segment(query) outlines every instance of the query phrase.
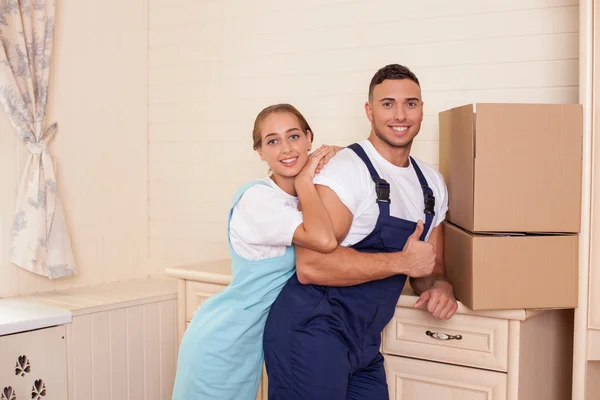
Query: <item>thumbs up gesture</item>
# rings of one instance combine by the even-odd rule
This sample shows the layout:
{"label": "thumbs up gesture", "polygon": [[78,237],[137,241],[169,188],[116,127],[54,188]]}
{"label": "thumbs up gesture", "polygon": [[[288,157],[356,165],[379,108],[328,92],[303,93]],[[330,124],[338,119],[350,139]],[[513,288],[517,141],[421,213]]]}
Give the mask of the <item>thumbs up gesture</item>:
{"label": "thumbs up gesture", "polygon": [[417,278],[431,275],[435,266],[436,256],[433,246],[431,243],[421,241],[420,237],[424,229],[423,221],[419,220],[414,232],[409,237],[406,242],[403,249],[403,253],[407,257],[409,268],[407,275],[414,278]]}

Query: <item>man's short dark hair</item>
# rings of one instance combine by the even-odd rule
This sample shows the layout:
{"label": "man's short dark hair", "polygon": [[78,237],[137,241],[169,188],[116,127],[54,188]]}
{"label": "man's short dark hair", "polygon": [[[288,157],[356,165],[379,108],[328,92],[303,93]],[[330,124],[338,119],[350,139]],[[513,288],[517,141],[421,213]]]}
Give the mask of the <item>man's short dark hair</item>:
{"label": "man's short dark hair", "polygon": [[382,68],[377,71],[370,82],[368,96],[369,94],[369,100],[372,100],[372,96],[373,90],[376,85],[381,84],[385,80],[397,79],[396,80],[408,79],[416,83],[420,87],[419,81],[415,74],[406,67],[402,65],[396,64],[389,64]]}

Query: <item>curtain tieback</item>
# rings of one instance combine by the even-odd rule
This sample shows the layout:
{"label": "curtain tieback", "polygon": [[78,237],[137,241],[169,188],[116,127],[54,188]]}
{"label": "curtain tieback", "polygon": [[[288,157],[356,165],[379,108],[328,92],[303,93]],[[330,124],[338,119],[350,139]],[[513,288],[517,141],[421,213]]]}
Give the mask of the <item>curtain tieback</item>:
{"label": "curtain tieback", "polygon": [[57,123],[52,123],[46,130],[39,140],[35,143],[28,142],[27,147],[33,155],[40,155],[47,150],[47,145],[52,139],[57,130]]}

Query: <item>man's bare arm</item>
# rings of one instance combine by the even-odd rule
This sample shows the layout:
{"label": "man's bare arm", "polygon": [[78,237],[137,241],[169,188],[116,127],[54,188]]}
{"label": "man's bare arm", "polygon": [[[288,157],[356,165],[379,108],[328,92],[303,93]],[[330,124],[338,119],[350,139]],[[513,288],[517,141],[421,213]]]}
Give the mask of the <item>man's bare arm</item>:
{"label": "man's bare arm", "polygon": [[[417,277],[430,275],[435,264],[435,257],[432,244],[418,241],[418,237],[423,228],[421,223],[402,252],[380,253],[371,253],[359,252],[350,248],[339,246],[332,252],[328,254],[324,254],[304,248],[296,246],[297,273],[299,281],[304,284],[315,284],[331,286],[350,286],[399,274],[404,274]],[[352,222],[352,214],[331,189],[325,186],[317,185],[317,190],[327,210],[333,224],[335,234],[339,244],[346,237]]]}
{"label": "man's bare arm", "polygon": [[349,286],[385,278],[394,275],[403,273],[402,253],[369,253],[359,252],[350,248],[339,246],[331,253],[323,254],[296,246],[298,280],[304,284],[314,284],[330,286]]}

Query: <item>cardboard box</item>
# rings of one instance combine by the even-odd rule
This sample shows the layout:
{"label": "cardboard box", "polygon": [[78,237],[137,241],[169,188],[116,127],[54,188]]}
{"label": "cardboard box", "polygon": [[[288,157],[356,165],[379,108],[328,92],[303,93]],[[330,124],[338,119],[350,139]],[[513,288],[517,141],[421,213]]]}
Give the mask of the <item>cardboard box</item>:
{"label": "cardboard box", "polygon": [[441,112],[439,116],[440,130],[440,157],[439,168],[445,179],[449,190],[449,211],[447,220],[472,232],[556,232],[575,233],[580,231],[580,213],[582,170],[582,109],[580,105],[536,104],[477,104],[464,106]]}
{"label": "cardboard box", "polygon": [[578,260],[578,234],[558,235],[541,235],[497,236],[490,234],[474,234],[444,221],[444,258],[448,279],[453,285],[456,298],[473,310],[540,308],[577,308]]}

